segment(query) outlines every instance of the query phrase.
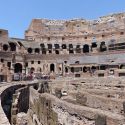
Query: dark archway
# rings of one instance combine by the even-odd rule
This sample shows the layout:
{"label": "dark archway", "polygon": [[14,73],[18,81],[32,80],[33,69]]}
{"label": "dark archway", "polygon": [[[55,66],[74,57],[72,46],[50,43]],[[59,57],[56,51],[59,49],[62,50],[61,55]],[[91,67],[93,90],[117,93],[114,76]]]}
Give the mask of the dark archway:
{"label": "dark archway", "polygon": [[52,49],[52,44],[48,44],[48,49]]}
{"label": "dark archway", "polygon": [[85,65],[83,68],[83,72],[85,73],[89,70],[88,69]]}
{"label": "dark archway", "polygon": [[96,48],[97,47],[97,43],[95,42],[93,42],[91,46],[92,48]]}
{"label": "dark archway", "polygon": [[31,54],[33,50],[31,49],[33,48],[29,48],[27,49],[28,53],[30,53]]}
{"label": "dark archway", "polygon": [[58,54],[59,54],[59,50],[55,50],[55,53]]}
{"label": "dark archway", "polygon": [[41,49],[45,48],[45,46],[42,42],[40,45]]}
{"label": "dark archway", "polygon": [[100,65],[100,70],[106,70],[106,65]]}
{"label": "dark archway", "polygon": [[35,53],[39,53],[38,54],[40,53],[40,49],[39,48],[35,48]]}
{"label": "dark archway", "polygon": [[72,54],[74,53],[73,49],[73,45],[71,44],[69,44],[69,54],[73,53]]}
{"label": "dark archway", "polygon": [[22,73],[22,64],[18,63],[16,63],[14,67],[14,73]]}
{"label": "dark archway", "polygon": [[71,67],[71,72],[74,73],[74,67]]}
{"label": "dark archway", "polygon": [[46,48],[42,48],[42,54],[46,54]]}
{"label": "dark archway", "polygon": [[81,50],[80,45],[76,45],[76,53],[81,53]]}
{"label": "dark archway", "polygon": [[88,53],[89,51],[89,45],[85,44],[83,47],[83,53]]}
{"label": "dark archway", "polygon": [[66,44],[62,44],[62,49],[66,49],[67,48]]}
{"label": "dark archway", "polygon": [[93,74],[96,70],[96,67],[94,66],[91,67],[91,71]]}
{"label": "dark archway", "polygon": [[8,50],[8,45],[6,44],[3,45],[3,50],[6,51]]}
{"label": "dark archway", "polygon": [[60,48],[59,44],[54,44],[55,48],[55,49],[59,49]]}
{"label": "dark archway", "polygon": [[65,73],[68,73],[68,69],[69,68],[65,67]]}
{"label": "dark archway", "polygon": [[120,69],[125,69],[125,64],[121,64],[123,65],[120,65]]}
{"label": "dark archway", "polygon": [[12,42],[8,44],[10,45],[10,51],[16,51],[16,44]]}
{"label": "dark archway", "polygon": [[102,41],[100,45],[100,52],[103,52],[107,50],[107,48],[104,41]]}
{"label": "dark archway", "polygon": [[54,72],[55,70],[55,65],[54,64],[50,64],[50,72]]}

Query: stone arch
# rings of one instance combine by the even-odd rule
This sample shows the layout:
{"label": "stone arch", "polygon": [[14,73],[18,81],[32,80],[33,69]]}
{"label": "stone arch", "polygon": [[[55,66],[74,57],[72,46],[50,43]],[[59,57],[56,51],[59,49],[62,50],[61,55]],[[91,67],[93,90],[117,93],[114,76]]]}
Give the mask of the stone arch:
{"label": "stone arch", "polygon": [[88,69],[87,68],[85,65],[83,68],[83,72],[86,73]]}
{"label": "stone arch", "polygon": [[10,51],[16,51],[16,43],[11,42],[9,43],[10,47]]}
{"label": "stone arch", "polygon": [[68,73],[68,67],[65,67],[65,73]]}
{"label": "stone arch", "polygon": [[92,42],[92,43],[91,47],[94,48],[96,48],[97,47],[97,43],[96,42]]}
{"label": "stone arch", "polygon": [[46,48],[42,48],[42,54],[46,54]]}
{"label": "stone arch", "polygon": [[9,47],[7,46],[9,45],[5,44],[3,46],[3,50],[6,51],[7,51]]}
{"label": "stone arch", "polygon": [[42,42],[40,45],[41,48],[45,48],[45,46]]}
{"label": "stone arch", "polygon": [[125,69],[125,64],[121,64],[120,67],[120,69]]}
{"label": "stone arch", "polygon": [[62,44],[62,49],[66,49],[67,48],[66,44]]}
{"label": "stone arch", "polygon": [[38,54],[40,53],[40,49],[39,48],[35,48],[35,53],[39,53]]}
{"label": "stone arch", "polygon": [[55,48],[55,49],[59,49],[60,48],[59,44],[54,44]]}
{"label": "stone arch", "polygon": [[89,46],[90,45],[86,44],[84,45],[83,46],[83,53],[88,53],[89,51]]}
{"label": "stone arch", "polygon": [[73,49],[73,45],[71,44],[69,44],[69,53],[71,54],[72,53],[73,54],[74,53]]}
{"label": "stone arch", "polygon": [[81,53],[81,50],[80,45],[76,45],[76,53]]}
{"label": "stone arch", "polygon": [[74,73],[74,67],[71,67],[71,72]]}
{"label": "stone arch", "polygon": [[106,65],[100,65],[100,70],[106,70]]}
{"label": "stone arch", "polygon": [[100,52],[103,52],[107,50],[107,48],[105,42],[106,41],[102,41],[100,45]]}
{"label": "stone arch", "polygon": [[48,44],[48,48],[49,50],[52,49],[52,44]]}
{"label": "stone arch", "polygon": [[28,48],[27,51],[27,52],[31,54],[33,51],[33,49],[32,48]]}
{"label": "stone arch", "polygon": [[54,64],[50,64],[50,72],[54,72],[55,70],[55,65]]}
{"label": "stone arch", "polygon": [[96,66],[92,66],[91,69],[91,70],[93,74],[96,70],[97,69]]}
{"label": "stone arch", "polygon": [[59,54],[59,50],[55,50],[55,53],[58,54]]}
{"label": "stone arch", "polygon": [[14,67],[14,73],[22,73],[22,64],[20,63],[16,63]]}

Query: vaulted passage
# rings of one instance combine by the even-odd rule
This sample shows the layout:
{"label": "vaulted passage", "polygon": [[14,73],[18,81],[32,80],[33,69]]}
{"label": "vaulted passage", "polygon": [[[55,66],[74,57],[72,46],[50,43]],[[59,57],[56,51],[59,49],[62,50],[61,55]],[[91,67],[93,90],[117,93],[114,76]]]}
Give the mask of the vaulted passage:
{"label": "vaulted passage", "polygon": [[83,53],[85,53],[89,52],[89,45],[85,44],[83,47]]}
{"label": "vaulted passage", "polygon": [[9,43],[10,47],[10,51],[16,51],[16,44],[14,43]]}
{"label": "vaulted passage", "polygon": [[102,41],[100,45],[100,51],[103,52],[107,50],[107,48],[104,41]]}
{"label": "vaulted passage", "polygon": [[8,45],[6,44],[3,45],[3,50],[6,51],[8,50]]}
{"label": "vaulted passage", "polygon": [[55,65],[54,64],[50,64],[50,72],[54,72],[55,70]]}
{"label": "vaulted passage", "polygon": [[32,51],[32,48],[28,48],[27,52],[28,50],[28,53],[32,53],[33,49]]}
{"label": "vaulted passage", "polygon": [[35,48],[35,53],[40,53],[40,49],[39,48]]}
{"label": "vaulted passage", "polygon": [[14,73],[22,73],[22,64],[18,63],[16,63],[14,69]]}

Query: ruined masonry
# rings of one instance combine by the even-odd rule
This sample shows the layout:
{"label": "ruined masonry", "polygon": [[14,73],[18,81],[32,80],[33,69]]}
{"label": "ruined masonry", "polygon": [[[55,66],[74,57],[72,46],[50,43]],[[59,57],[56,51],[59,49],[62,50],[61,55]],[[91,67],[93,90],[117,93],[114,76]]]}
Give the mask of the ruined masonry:
{"label": "ruined masonry", "polygon": [[125,125],[125,13],[117,13],[101,17],[96,20],[77,19],[65,20],[33,19],[27,30],[25,32],[25,38],[23,39],[9,37],[8,30],[0,29],[0,125]]}

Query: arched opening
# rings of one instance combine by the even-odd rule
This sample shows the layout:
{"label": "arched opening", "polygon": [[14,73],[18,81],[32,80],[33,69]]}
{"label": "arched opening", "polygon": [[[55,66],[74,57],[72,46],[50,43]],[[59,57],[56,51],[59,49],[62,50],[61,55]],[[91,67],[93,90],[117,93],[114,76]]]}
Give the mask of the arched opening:
{"label": "arched opening", "polygon": [[65,73],[68,73],[68,69],[69,68],[65,67]]}
{"label": "arched opening", "polygon": [[6,51],[8,50],[8,45],[6,44],[3,45],[3,50]]}
{"label": "arched opening", "polygon": [[83,72],[86,73],[88,69],[87,68],[85,65],[83,68]]}
{"label": "arched opening", "polygon": [[73,54],[75,52],[73,50],[69,50],[69,54]]}
{"label": "arched opening", "polygon": [[100,65],[100,70],[106,70],[106,65]]}
{"label": "arched opening", "polygon": [[42,54],[46,54],[46,49],[44,48],[42,48]]}
{"label": "arched opening", "polygon": [[96,48],[97,47],[97,43],[95,42],[93,42],[91,46],[92,48]]}
{"label": "arched opening", "polygon": [[59,44],[54,44],[55,48],[55,49],[59,49],[59,47],[60,49]]}
{"label": "arched opening", "polygon": [[54,64],[50,64],[50,72],[54,72],[55,70],[55,65]]}
{"label": "arched opening", "polygon": [[52,50],[50,49],[52,49],[52,44],[48,44],[48,49]]}
{"label": "arched opening", "polygon": [[80,45],[76,45],[76,53],[81,53],[81,50]]}
{"label": "arched opening", "polygon": [[66,44],[62,44],[62,49],[66,49],[67,48]]}
{"label": "arched opening", "polygon": [[39,48],[35,48],[35,53],[39,53],[38,54],[40,53],[40,49]]}
{"label": "arched opening", "polygon": [[31,54],[33,50],[31,49],[33,48],[29,48],[27,49],[28,53],[30,53]]}
{"label": "arched opening", "polygon": [[41,44],[40,45],[41,48],[45,48],[45,46],[43,43]]}
{"label": "arched opening", "polygon": [[94,66],[91,67],[91,71],[93,74],[96,70],[96,67]]}
{"label": "arched opening", "polygon": [[104,41],[102,41],[100,45],[100,52],[103,52],[107,50],[107,48]]}
{"label": "arched opening", "polygon": [[75,64],[80,64],[80,61],[76,61]]}
{"label": "arched opening", "polygon": [[71,67],[71,72],[74,73],[74,67]]}
{"label": "arched opening", "polygon": [[16,51],[16,44],[11,42],[10,44],[9,42],[10,47],[10,51]]}
{"label": "arched opening", "polygon": [[55,50],[55,53],[58,54],[59,54],[59,50]]}
{"label": "arched opening", "polygon": [[14,67],[14,73],[22,73],[22,64],[18,63],[16,63]]}
{"label": "arched opening", "polygon": [[89,45],[85,44],[83,47],[83,53],[88,53],[89,51]]}
{"label": "arched opening", "polygon": [[120,69],[125,69],[125,65],[123,63],[121,66],[120,64]]}
{"label": "arched opening", "polygon": [[73,45],[71,44],[69,44],[69,49],[73,49]]}
{"label": "arched opening", "polygon": [[110,49],[111,51],[116,49],[115,44],[116,44],[116,40],[115,39],[111,39],[108,44],[109,44],[108,47],[109,51]]}
{"label": "arched opening", "polygon": [[73,54],[74,53],[73,49],[73,45],[71,44],[69,44],[69,54]]}

